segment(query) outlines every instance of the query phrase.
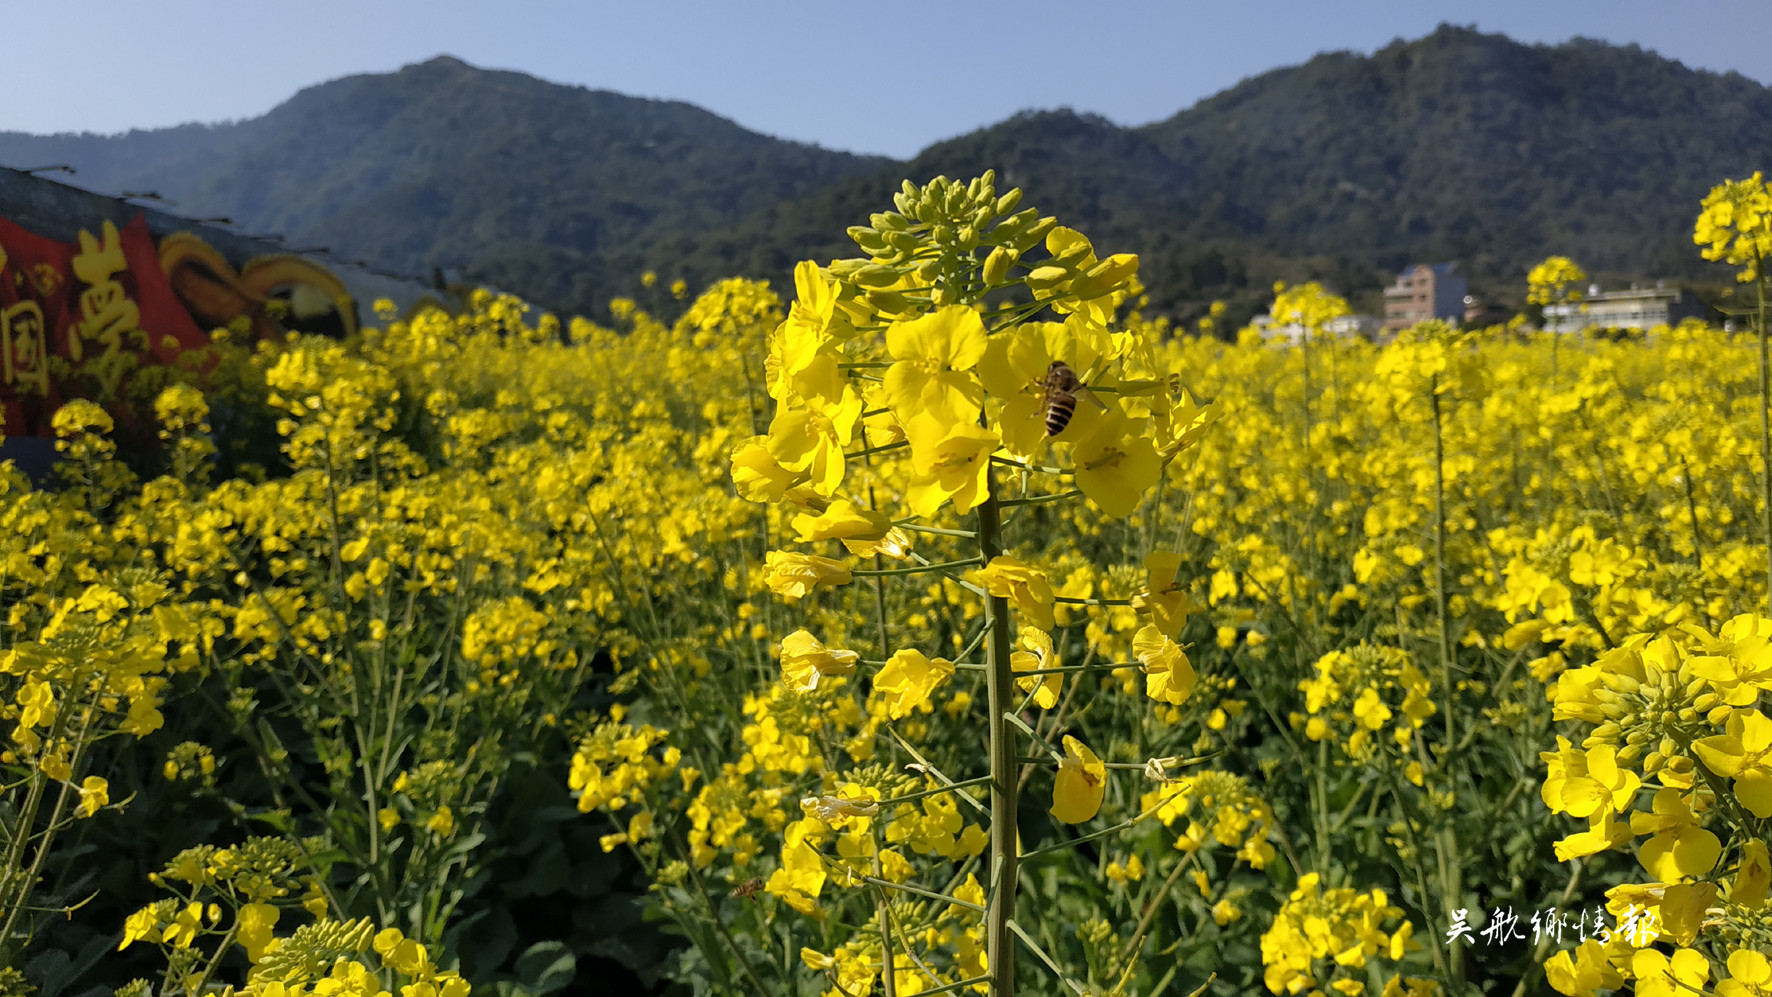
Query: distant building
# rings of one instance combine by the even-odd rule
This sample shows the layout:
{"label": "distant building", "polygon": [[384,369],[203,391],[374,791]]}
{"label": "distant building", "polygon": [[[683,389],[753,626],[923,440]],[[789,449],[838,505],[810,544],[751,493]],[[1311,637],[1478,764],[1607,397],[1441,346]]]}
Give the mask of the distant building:
{"label": "distant building", "polygon": [[1360,314],[1351,314],[1332,319],[1325,324],[1325,332],[1347,338],[1361,338],[1373,340],[1378,337],[1384,324],[1382,320],[1376,316]]}
{"label": "distant building", "polygon": [[[1381,320],[1374,316],[1353,314],[1341,316],[1327,321],[1322,328],[1322,334],[1347,339],[1355,338],[1376,339],[1382,326]],[[1272,339],[1295,343],[1302,340],[1305,330],[1303,326],[1297,323],[1274,325],[1270,314],[1263,314],[1253,317],[1251,324]]]}
{"label": "distant building", "polygon": [[1592,285],[1584,301],[1550,305],[1544,307],[1544,329],[1553,332],[1577,332],[1587,328],[1616,328],[1647,329],[1657,325],[1674,325],[1686,318],[1704,318],[1705,308],[1690,292],[1676,288],[1666,288],[1666,281],[1658,281],[1655,289],[1634,287],[1630,290],[1600,291],[1597,285]]}
{"label": "distant building", "polygon": [[1432,264],[1414,264],[1400,273],[1397,283],[1385,289],[1385,311],[1384,328],[1393,330],[1406,328],[1435,318],[1457,323],[1464,318],[1468,283],[1454,262]]}

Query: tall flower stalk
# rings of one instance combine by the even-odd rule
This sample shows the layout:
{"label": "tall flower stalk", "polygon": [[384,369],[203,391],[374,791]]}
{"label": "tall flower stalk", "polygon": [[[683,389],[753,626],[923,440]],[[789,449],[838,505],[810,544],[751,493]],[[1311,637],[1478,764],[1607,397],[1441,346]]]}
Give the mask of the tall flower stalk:
{"label": "tall flower stalk", "polygon": [[1761,523],[1766,542],[1768,612],[1772,612],[1772,414],[1772,361],[1769,357],[1766,286],[1771,279],[1765,265],[1772,256],[1772,186],[1757,172],[1743,181],[1728,180],[1713,189],[1704,200],[1694,230],[1694,242],[1703,247],[1703,258],[1738,266],[1737,281],[1755,285],[1754,327],[1758,340],[1759,401],[1758,405],[1762,464],[1761,483]]}
{"label": "tall flower stalk", "polygon": [[[878,959],[859,969],[814,958],[841,985],[846,973],[879,972],[887,987],[948,988],[987,983],[991,994],[1016,994],[1016,952],[1024,944],[1049,968],[1058,964],[1015,919],[1021,850],[1017,816],[1027,754],[1051,759],[1054,817],[1067,824],[1090,821],[1102,803],[1108,769],[1085,744],[1068,734],[1056,745],[1063,679],[1092,666],[1067,663],[1053,642],[1056,597],[1045,567],[1020,561],[1005,528],[1006,512],[1086,499],[1111,518],[1131,515],[1177,453],[1197,440],[1212,416],[1157,374],[1148,342],[1108,332],[1108,321],[1132,285],[1138,261],[1126,254],[1098,258],[1086,237],[1020,206],[1019,190],[998,196],[990,173],[965,185],[939,178],[922,187],[906,183],[891,211],[850,232],[867,257],[796,269],[796,301],[771,340],[765,380],[776,407],[767,432],[733,451],[733,481],[746,498],[781,505],[801,543],[842,542],[845,554],[876,559],[868,570],[822,555],[783,550],[768,553],[767,585],[792,602],[860,577],[899,582],[926,576],[956,584],[982,601],[973,638],[954,662],[913,647],[882,647],[885,660],[870,663],[868,709],[933,782],[929,792],[959,797],[967,781],[989,785],[988,830],[971,839],[984,854],[982,904],[882,873],[867,878],[877,888],[981,910],[982,964],[970,966],[962,947],[952,974],[933,967],[894,924],[892,904],[879,905]],[[808,819],[790,826],[769,891],[811,914],[830,875],[856,875],[817,847],[830,830],[896,815],[888,838],[905,833],[904,793],[880,800],[863,790],[803,800]],[[934,691],[961,670],[985,673],[985,775],[973,780],[935,770],[893,726],[926,709]],[[806,630],[783,641],[784,682],[800,690],[856,669],[854,652],[828,649]],[[1163,617],[1158,643],[1170,641],[1186,617],[1173,611],[1174,562],[1140,599]],[[969,541],[975,554],[920,555],[910,537],[935,545]],[[1191,689],[1192,671],[1178,651],[1144,670],[1187,669],[1176,703]],[[887,640],[884,589],[876,588],[877,632]],[[890,513],[874,507],[873,495],[900,495],[902,507]],[[971,530],[931,525],[949,507]],[[1049,722],[1028,723],[1024,711],[1055,709]],[[886,869],[876,844],[869,868]],[[883,568],[881,556],[910,563]],[[982,646],[984,661],[963,660]]]}

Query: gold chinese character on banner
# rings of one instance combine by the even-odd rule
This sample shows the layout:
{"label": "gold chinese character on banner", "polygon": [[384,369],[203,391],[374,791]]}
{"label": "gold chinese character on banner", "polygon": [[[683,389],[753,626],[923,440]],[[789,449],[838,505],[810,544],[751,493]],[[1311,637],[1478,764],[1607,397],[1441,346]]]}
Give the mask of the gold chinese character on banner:
{"label": "gold chinese character on banner", "polygon": [[41,307],[34,301],[27,300],[0,311],[0,374],[8,385],[20,384],[34,386],[39,393],[48,394],[48,346],[46,325]]}
{"label": "gold chinese character on banner", "polygon": [[73,360],[81,361],[84,351],[83,339],[97,340],[104,348],[102,360],[118,354],[123,334],[139,329],[139,309],[135,302],[129,299],[123,286],[113,275],[128,269],[115,224],[107,220],[102,227],[102,242],[83,229],[79,234],[81,252],[72,259],[72,268],[76,277],[89,287],[80,296],[80,320],[73,335],[69,337],[69,351]]}

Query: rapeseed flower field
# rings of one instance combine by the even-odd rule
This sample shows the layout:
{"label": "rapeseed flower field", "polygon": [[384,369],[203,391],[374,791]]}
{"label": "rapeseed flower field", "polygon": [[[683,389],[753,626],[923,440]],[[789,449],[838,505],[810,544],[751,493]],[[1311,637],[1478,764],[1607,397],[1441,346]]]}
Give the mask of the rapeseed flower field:
{"label": "rapeseed flower field", "polygon": [[[1772,253],[1772,192],[1760,177],[1723,184],[1700,208],[1696,243],[1753,289],[1752,334],[1688,323],[1620,338],[1422,323],[1384,346],[1323,332],[1348,306],[1316,284],[1276,288],[1275,318],[1304,332],[1279,341],[1247,328],[1230,340],[1140,314],[1137,264],[1026,206],[986,177],[912,185],[851,234],[863,256],[798,266],[791,291],[739,279],[712,285],[669,322],[619,300],[611,327],[530,314],[518,300],[479,292],[463,313],[392,314],[345,342],[307,335],[245,347],[218,330],[212,354],[153,402],[166,452],[160,474],[141,477],[115,453],[113,415],[85,400],[60,409],[54,487],[0,466],[6,748],[0,863],[7,992],[21,992],[56,922],[84,918],[79,850],[88,830],[173,791],[211,800],[215,821],[162,829],[153,901],[100,931],[104,958],[152,956],[158,972],[119,994],[442,995],[552,992],[570,977],[571,954],[542,942],[497,980],[464,970],[465,923],[501,844],[494,815],[529,803],[519,771],[540,772],[598,844],[641,876],[644,912],[676,945],[653,979],[684,994],[1284,994],[1772,994],[1772,724],[1760,706],[1772,683],[1772,521],[1764,263]],[[212,419],[224,402],[274,426],[287,467],[218,475]],[[1535,302],[1569,302],[1580,268],[1556,257],[1529,275]]]}

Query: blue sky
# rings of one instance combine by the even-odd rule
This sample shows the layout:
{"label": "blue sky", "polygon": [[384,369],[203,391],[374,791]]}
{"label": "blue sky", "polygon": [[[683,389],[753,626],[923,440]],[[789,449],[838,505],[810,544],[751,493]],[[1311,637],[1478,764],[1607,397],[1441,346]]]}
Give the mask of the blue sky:
{"label": "blue sky", "polygon": [[907,157],[930,143],[1000,120],[1022,109],[1068,106],[1132,125],[1161,119],[1245,78],[1331,50],[1373,51],[1398,38],[1417,38],[1445,21],[1532,42],[1555,43],[1577,36],[1646,47],[1694,68],[1736,72],[1772,85],[1772,4],[1764,0],[1485,2],[1276,0],[1236,3],[1017,0],[1013,2],[687,2],[680,0],[605,2],[442,0],[307,0],[293,4],[172,0],[153,4],[120,0],[0,0],[0,21],[11,41],[0,61],[0,131],[111,131],[258,117],[303,87],[357,72],[385,72],[447,52],[477,66],[520,70],[552,81],[695,103],[757,131],[834,148]]}

